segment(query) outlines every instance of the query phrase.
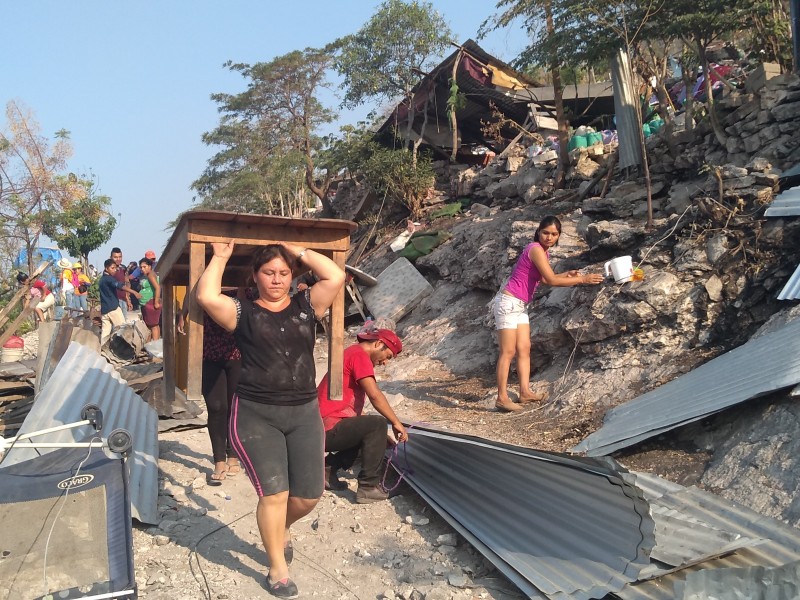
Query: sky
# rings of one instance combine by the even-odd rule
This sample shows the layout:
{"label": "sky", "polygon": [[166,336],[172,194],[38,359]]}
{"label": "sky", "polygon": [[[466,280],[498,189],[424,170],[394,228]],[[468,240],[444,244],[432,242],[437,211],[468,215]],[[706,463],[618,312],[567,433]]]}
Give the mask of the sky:
{"label": "sky", "polygon": [[[109,196],[119,224],[109,243],[89,255],[91,263],[100,267],[114,245],[122,249],[125,262],[137,261],[151,248],[159,257],[172,234],[167,225],[194,202],[190,184],[199,177],[216,148],[203,145],[201,135],[218,125],[217,105],[209,98],[212,93],[239,93],[245,89],[245,79],[221,66],[228,60],[247,63],[264,62],[294,50],[321,46],[358,29],[374,13],[379,1],[309,0],[276,3],[265,0],[181,0],[133,2],[34,0],[3,3],[3,32],[4,58],[0,65],[0,98],[3,108],[12,99],[31,109],[43,135],[53,143],[55,131],[68,129],[74,151],[67,170],[79,174],[94,173],[102,194]],[[459,43],[475,37],[482,22],[493,13],[494,3],[477,0],[433,0],[432,4],[448,22]],[[494,32],[479,42],[490,54],[510,62],[526,44],[526,35],[519,27]],[[341,113],[338,124],[356,123],[372,106],[359,111]],[[4,109],[0,127],[6,128]]]}

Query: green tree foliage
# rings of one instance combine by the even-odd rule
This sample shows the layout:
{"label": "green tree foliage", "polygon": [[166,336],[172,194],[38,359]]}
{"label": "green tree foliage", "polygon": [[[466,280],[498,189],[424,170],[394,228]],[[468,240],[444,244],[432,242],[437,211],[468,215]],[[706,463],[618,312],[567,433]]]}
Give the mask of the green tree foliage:
{"label": "green tree foliage", "polygon": [[100,194],[96,180],[92,177],[86,177],[76,182],[86,190],[83,195],[62,210],[46,210],[42,232],[72,256],[78,256],[84,264],[88,266],[88,256],[90,252],[97,249],[110,239],[117,224],[117,220],[110,211],[111,207],[111,197]]}
{"label": "green tree foliage", "polygon": [[372,142],[367,159],[360,169],[368,182],[379,195],[384,195],[388,198],[405,206],[409,211],[412,218],[416,219],[422,216],[422,204],[434,182],[434,175],[430,159],[426,154],[422,154],[415,160],[411,153],[401,150],[391,150]]}
{"label": "green tree foliage", "polygon": [[[683,40],[695,50],[704,73],[709,73],[708,46],[737,30],[745,21],[752,8],[752,0],[737,0],[733,2],[721,0],[673,0],[669,3],[665,4],[660,22],[666,31]],[[705,77],[705,89],[711,125],[719,142],[724,145],[727,137],[714,109],[714,105],[710,77]]]}
{"label": "green tree foliage", "polygon": [[386,197],[390,202],[397,203],[407,208],[414,219],[421,216],[422,204],[434,182],[434,174],[430,158],[426,153],[418,156],[416,162],[410,152],[388,149],[375,141],[368,127],[362,123],[357,126],[346,126],[342,128],[341,135],[328,140],[327,159],[331,165],[336,164],[341,173],[352,178],[362,178],[378,195]]}
{"label": "green tree foliage", "polygon": [[765,62],[774,62],[779,64],[784,72],[791,71],[793,58],[790,19],[789,12],[784,2],[780,0],[752,0],[748,18],[749,27],[744,28],[749,34],[749,44],[751,52]]}
{"label": "green tree foliage", "polygon": [[344,104],[352,108],[374,98],[390,99],[408,94],[423,74],[435,66],[453,38],[451,31],[444,19],[429,2],[394,0],[386,0],[358,32],[340,39],[335,44],[339,50],[335,67],[344,78],[345,95]]}
{"label": "green tree foliage", "polygon": [[247,212],[301,216],[307,205],[305,186],[330,210],[327,193],[332,173],[319,173],[317,163],[322,141],[318,134],[319,127],[332,121],[336,115],[320,103],[317,96],[321,88],[327,85],[326,74],[333,58],[324,50],[310,49],[292,52],[270,61],[253,64],[226,63],[230,70],[241,74],[247,82],[247,90],[238,94],[213,94],[212,99],[218,103],[221,116],[218,127],[202,136],[205,144],[222,147],[220,151],[210,159],[204,172],[191,186],[200,193],[202,207]]}
{"label": "green tree foliage", "polygon": [[7,103],[5,128],[0,132],[0,230],[5,241],[3,249],[15,253],[24,247],[29,258],[28,271],[33,271],[36,265],[32,264],[35,249],[38,245],[46,216],[51,211],[66,210],[76,200],[82,197],[85,191],[77,182],[76,178],[59,176],[72,152],[68,139],[68,132],[61,129],[52,145],[40,132],[40,128],[30,109],[14,101]]}
{"label": "green tree foliage", "polygon": [[345,90],[343,105],[353,108],[371,99],[393,100],[404,96],[410,104],[406,130],[406,141],[410,144],[410,134],[414,119],[414,98],[413,89],[423,75],[437,64],[453,38],[452,34],[444,18],[427,2],[417,1],[387,0],[380,5],[375,13],[356,33],[342,38],[333,44],[336,54],[335,67],[344,80],[343,85]]}

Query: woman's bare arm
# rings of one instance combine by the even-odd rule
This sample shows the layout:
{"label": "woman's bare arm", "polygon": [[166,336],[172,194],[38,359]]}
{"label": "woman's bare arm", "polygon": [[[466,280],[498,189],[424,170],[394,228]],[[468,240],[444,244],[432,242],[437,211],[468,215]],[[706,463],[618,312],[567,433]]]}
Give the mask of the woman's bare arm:
{"label": "woman's bare arm", "polygon": [[299,259],[303,265],[309,268],[318,280],[310,289],[311,303],[317,317],[321,318],[332,303],[337,294],[344,285],[345,277],[344,271],[340,268],[328,257],[315,251],[291,244],[282,244],[296,259],[302,251],[303,256]]}
{"label": "woman's bare arm", "polygon": [[214,254],[198,282],[196,296],[198,303],[214,321],[226,330],[230,332],[236,328],[237,320],[236,302],[228,296],[222,294],[221,287],[222,279],[225,268],[234,248],[234,240],[227,243],[211,243]]}
{"label": "woman's bare arm", "polygon": [[531,248],[529,252],[529,258],[539,271],[542,277],[542,282],[549,285],[557,287],[568,287],[583,284],[600,284],[603,280],[603,276],[599,274],[588,274],[582,275],[576,271],[571,271],[561,274],[556,274],[551,268],[546,254],[543,248],[537,245]]}

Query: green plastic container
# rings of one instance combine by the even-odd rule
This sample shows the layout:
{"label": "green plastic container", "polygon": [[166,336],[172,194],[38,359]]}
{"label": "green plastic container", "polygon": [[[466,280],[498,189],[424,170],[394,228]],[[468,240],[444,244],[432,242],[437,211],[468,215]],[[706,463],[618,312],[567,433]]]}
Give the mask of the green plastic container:
{"label": "green plastic container", "polygon": [[588,142],[586,136],[582,135],[574,135],[570,140],[568,144],[568,151],[571,151],[577,148],[585,148],[588,146]]}
{"label": "green plastic container", "polygon": [[588,142],[588,146],[592,146],[600,144],[603,144],[603,137],[601,133],[598,132],[594,132],[587,135]]}

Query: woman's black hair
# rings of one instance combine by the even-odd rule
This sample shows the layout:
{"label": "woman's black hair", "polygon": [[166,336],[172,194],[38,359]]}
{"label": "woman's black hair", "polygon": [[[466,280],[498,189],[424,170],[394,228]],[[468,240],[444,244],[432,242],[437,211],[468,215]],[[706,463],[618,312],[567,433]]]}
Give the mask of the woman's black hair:
{"label": "woman's black hair", "polygon": [[[539,242],[539,231],[544,228],[555,225],[560,235],[562,230],[562,225],[560,220],[555,216],[551,215],[545,217],[540,223],[535,232],[534,237],[534,241]],[[558,241],[557,242],[553,245],[557,245]]]}
{"label": "woman's black hair", "polygon": [[26,273],[19,271],[16,277],[17,281],[21,284],[28,280],[29,276]]}
{"label": "woman's black hair", "polygon": [[255,274],[265,264],[276,258],[281,258],[289,267],[294,272],[296,269],[296,259],[288,252],[284,246],[277,244],[271,244],[259,248],[253,256],[252,263],[252,270]]}
{"label": "woman's black hair", "polygon": [[138,265],[144,264],[148,264],[147,265],[152,268],[154,263],[155,262],[151,259],[145,257],[145,258],[140,259]]}

